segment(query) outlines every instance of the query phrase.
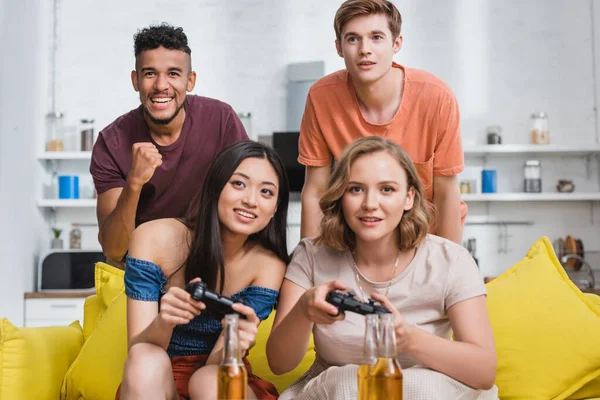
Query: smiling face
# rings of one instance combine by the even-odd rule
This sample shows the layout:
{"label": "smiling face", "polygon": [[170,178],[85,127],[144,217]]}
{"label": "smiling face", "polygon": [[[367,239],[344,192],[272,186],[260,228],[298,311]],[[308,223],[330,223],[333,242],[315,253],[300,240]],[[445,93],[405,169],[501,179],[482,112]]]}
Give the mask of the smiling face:
{"label": "smiling face", "polygon": [[402,35],[394,38],[389,28],[389,21],[386,15],[381,13],[358,16],[351,19],[345,24],[341,33],[340,41],[336,40],[336,48],[339,56],[344,58],[346,68],[352,77],[362,83],[370,83],[379,80],[391,69],[394,54],[398,52],[402,43]]}
{"label": "smiling face", "polygon": [[265,228],[277,210],[277,205],[279,184],[278,177],[275,170],[266,158],[246,158],[238,167],[227,182],[220,195],[218,205],[218,214],[222,230],[239,234],[250,235],[258,232]]}
{"label": "smiling face", "polygon": [[196,74],[191,71],[191,62],[190,55],[180,50],[170,50],[161,46],[155,49],[142,51],[136,59],[136,71],[132,71],[131,76],[133,87],[139,93],[145,116],[153,123],[159,125],[166,125],[173,121],[178,115],[186,115],[180,112],[185,104],[186,92],[193,90],[195,84]]}
{"label": "smiling face", "polygon": [[380,151],[374,153],[363,155],[356,159],[350,168],[347,187],[342,199],[342,211],[346,222],[356,236],[356,240],[370,242],[389,239],[395,241],[400,221],[405,211],[409,210],[413,207],[414,197],[414,188],[407,189],[407,176],[405,171],[396,159],[391,156],[387,151]]}

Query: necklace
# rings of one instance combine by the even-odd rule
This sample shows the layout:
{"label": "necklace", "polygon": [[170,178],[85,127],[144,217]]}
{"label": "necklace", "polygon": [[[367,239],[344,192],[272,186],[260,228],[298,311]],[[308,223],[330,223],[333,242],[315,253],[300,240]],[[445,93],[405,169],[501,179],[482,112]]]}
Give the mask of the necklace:
{"label": "necklace", "polygon": [[[352,253],[352,258],[353,266],[355,274],[355,279],[358,287],[361,293],[362,299],[363,301],[367,301],[367,297],[362,287],[360,282],[360,278],[357,265],[354,259],[354,253]],[[398,266],[401,252],[399,252],[398,256],[395,262],[390,279],[389,283],[386,289],[385,296],[387,297],[390,288]]]}

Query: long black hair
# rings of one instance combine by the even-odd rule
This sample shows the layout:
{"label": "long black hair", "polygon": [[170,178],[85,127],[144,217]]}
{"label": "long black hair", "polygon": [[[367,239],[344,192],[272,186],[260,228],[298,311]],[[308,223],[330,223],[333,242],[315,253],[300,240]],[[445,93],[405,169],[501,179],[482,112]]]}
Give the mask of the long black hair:
{"label": "long black hair", "polygon": [[283,165],[279,157],[271,147],[254,141],[242,141],[231,145],[222,150],[216,157],[208,171],[202,190],[197,216],[193,224],[187,224],[193,231],[193,235],[190,252],[185,264],[185,278],[187,282],[196,277],[200,277],[212,291],[217,289],[217,277],[220,276],[218,287],[223,290],[225,279],[225,273],[220,224],[218,213],[218,203],[220,195],[225,186],[242,161],[248,158],[266,159],[274,169],[278,177],[279,185],[276,213],[266,227],[260,231],[249,236],[248,240],[256,242],[266,249],[271,251],[279,258],[287,264],[289,260],[286,237],[287,221],[287,214],[289,199],[289,186]]}

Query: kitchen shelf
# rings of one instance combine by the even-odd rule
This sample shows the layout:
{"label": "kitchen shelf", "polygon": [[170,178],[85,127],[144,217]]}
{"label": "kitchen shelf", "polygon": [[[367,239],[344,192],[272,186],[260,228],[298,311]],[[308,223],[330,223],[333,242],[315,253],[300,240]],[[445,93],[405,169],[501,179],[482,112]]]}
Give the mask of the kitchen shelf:
{"label": "kitchen shelf", "polygon": [[96,208],[97,199],[42,199],[37,202],[38,207],[47,208]]}
{"label": "kitchen shelf", "polygon": [[74,152],[45,152],[40,154],[37,158],[39,160],[91,160],[91,151],[76,151]]}
{"label": "kitchen shelf", "polygon": [[499,145],[491,145],[469,146],[465,146],[463,150],[465,155],[480,156],[510,154],[539,154],[558,155],[581,156],[588,156],[600,153],[600,145],[595,144],[589,145],[570,146],[562,145],[530,145],[508,144],[503,144]]}
{"label": "kitchen shelf", "polygon": [[600,192],[577,192],[573,193],[496,193],[474,194],[464,194],[460,196],[466,202],[485,202],[489,201],[502,202],[533,201],[600,201]]}

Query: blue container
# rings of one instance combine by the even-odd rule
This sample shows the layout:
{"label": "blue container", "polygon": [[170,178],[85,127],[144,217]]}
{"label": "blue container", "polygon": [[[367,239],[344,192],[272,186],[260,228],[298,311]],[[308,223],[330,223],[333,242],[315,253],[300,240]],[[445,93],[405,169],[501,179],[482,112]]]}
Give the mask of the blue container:
{"label": "blue container", "polygon": [[59,199],[79,199],[79,180],[78,176],[70,175],[64,175],[58,177],[58,183]]}
{"label": "blue container", "polygon": [[497,174],[496,170],[482,170],[482,193],[497,193]]}

